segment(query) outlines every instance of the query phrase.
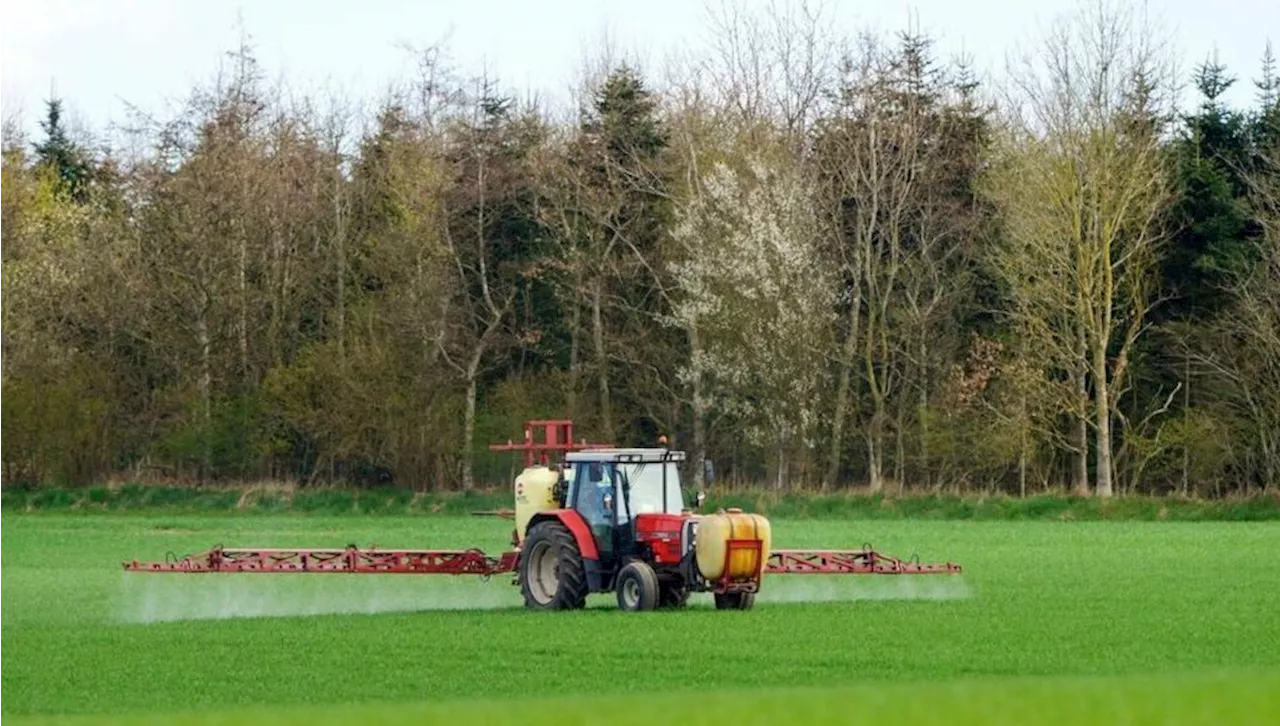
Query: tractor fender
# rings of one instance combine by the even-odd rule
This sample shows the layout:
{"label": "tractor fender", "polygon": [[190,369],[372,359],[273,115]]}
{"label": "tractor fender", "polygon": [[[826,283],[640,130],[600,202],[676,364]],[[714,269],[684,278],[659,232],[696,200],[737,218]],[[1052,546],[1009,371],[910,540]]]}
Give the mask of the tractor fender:
{"label": "tractor fender", "polygon": [[582,557],[586,560],[599,560],[599,554],[590,529],[580,513],[572,509],[559,509],[540,512],[531,518],[526,529],[525,536],[536,525],[542,522],[556,520],[560,522],[571,532],[575,539]]}

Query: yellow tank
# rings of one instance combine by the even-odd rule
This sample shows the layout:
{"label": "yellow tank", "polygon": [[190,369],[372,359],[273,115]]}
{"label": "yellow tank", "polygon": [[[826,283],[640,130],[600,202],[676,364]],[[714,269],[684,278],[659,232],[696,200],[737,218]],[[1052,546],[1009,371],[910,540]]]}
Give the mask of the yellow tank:
{"label": "yellow tank", "polygon": [[730,555],[728,563],[728,577],[736,579],[752,578],[768,559],[771,542],[771,525],[763,515],[745,513],[733,508],[726,512],[703,516],[698,519],[695,549],[696,562],[703,577],[709,580],[716,580],[725,575],[727,542],[732,539],[739,540],[758,540],[762,543],[759,558],[753,550],[736,550]]}
{"label": "yellow tank", "polygon": [[559,471],[540,465],[536,465],[527,468],[516,478],[514,486],[515,502],[515,522],[518,539],[522,542],[529,522],[536,513],[557,509],[558,505],[554,495],[554,489],[559,477]]}

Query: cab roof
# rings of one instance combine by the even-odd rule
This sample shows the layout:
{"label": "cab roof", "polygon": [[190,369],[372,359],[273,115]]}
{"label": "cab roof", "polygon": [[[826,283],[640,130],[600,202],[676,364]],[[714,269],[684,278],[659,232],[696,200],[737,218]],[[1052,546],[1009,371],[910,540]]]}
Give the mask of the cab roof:
{"label": "cab roof", "polygon": [[685,461],[685,452],[659,448],[614,448],[610,449],[593,449],[566,453],[566,462],[605,462],[644,463],[668,461]]}

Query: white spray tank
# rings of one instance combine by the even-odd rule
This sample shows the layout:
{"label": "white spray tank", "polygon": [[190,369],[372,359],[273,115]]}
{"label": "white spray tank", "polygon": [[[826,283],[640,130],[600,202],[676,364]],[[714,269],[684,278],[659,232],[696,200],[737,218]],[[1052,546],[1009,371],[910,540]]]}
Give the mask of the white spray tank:
{"label": "white spray tank", "polygon": [[555,488],[560,476],[558,469],[553,469],[543,465],[534,465],[526,468],[516,478],[514,484],[515,516],[515,526],[518,542],[522,543],[530,520],[538,513],[558,509],[559,505],[555,495]]}

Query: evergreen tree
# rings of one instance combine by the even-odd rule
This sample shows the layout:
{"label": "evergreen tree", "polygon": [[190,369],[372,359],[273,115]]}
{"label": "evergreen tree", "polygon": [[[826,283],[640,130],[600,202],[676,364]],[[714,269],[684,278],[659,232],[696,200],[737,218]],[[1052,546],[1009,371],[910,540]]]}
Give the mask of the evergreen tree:
{"label": "evergreen tree", "polygon": [[1264,111],[1273,110],[1280,102],[1280,77],[1277,77],[1275,56],[1270,41],[1265,48],[1262,63],[1262,77],[1254,82],[1258,89],[1257,97],[1259,105]]}
{"label": "evergreen tree", "polygon": [[1262,63],[1262,77],[1256,80],[1258,108],[1252,126],[1253,143],[1256,149],[1280,149],[1280,78],[1277,74],[1276,61],[1270,42],[1265,47]]}
{"label": "evergreen tree", "polygon": [[46,135],[45,141],[34,145],[37,165],[52,168],[56,173],[62,185],[62,191],[77,201],[84,201],[87,197],[91,168],[87,160],[87,154],[71,140],[67,133],[62,120],[63,112],[61,99],[53,98],[47,102],[46,118],[40,123]]}
{"label": "evergreen tree", "polygon": [[1255,234],[1242,201],[1247,191],[1247,182],[1241,176],[1249,161],[1247,130],[1243,116],[1222,103],[1221,96],[1236,81],[1220,63],[1207,61],[1197,68],[1193,79],[1204,100],[1197,112],[1185,118],[1186,134],[1175,143],[1179,197],[1172,210],[1171,222],[1176,230],[1163,266],[1163,277],[1175,297],[1164,311],[1171,318],[1208,314],[1220,309],[1225,301],[1223,287],[1232,270],[1245,263],[1250,248],[1246,240]]}
{"label": "evergreen tree", "polygon": [[587,113],[583,125],[583,131],[603,142],[609,161],[626,166],[633,166],[655,158],[668,144],[667,134],[657,116],[657,101],[647,88],[640,74],[628,66],[622,65],[610,74],[595,95],[593,106]]}

